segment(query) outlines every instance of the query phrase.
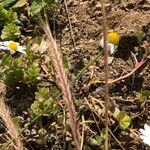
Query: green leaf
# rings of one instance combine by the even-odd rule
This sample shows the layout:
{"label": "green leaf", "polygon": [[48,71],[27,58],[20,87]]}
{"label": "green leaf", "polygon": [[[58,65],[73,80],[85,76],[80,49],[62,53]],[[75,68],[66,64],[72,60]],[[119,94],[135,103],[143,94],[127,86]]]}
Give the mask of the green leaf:
{"label": "green leaf", "polygon": [[[43,99],[47,99],[45,100],[49,99],[50,95],[49,93],[49,89],[44,87],[43,88],[39,88],[38,91],[38,93],[36,95],[36,99],[41,99],[42,98]],[[41,101],[42,100],[40,100],[40,101]]]}
{"label": "green leaf", "polygon": [[104,138],[104,136],[102,135],[98,135],[94,138],[90,140],[92,141],[90,141],[91,145],[100,145]]}
{"label": "green leaf", "polygon": [[119,122],[120,127],[124,130],[128,128],[131,123],[131,119],[124,111],[120,111],[118,115],[117,114],[116,118]]}
{"label": "green leaf", "polygon": [[21,128],[19,124],[19,119],[20,118],[16,117],[11,118],[13,119],[13,124],[14,122],[15,126],[17,129],[18,130],[19,130],[20,132]]}
{"label": "green leaf", "polygon": [[38,82],[39,81],[38,78],[40,75],[40,68],[32,66],[33,67],[31,67],[24,71],[25,77],[24,75],[25,81],[25,82],[31,85],[36,85]]}
{"label": "green leaf", "polygon": [[28,10],[29,15],[33,16],[38,15],[43,8],[48,5],[56,5],[58,2],[58,0],[34,0],[31,6]]}
{"label": "green leaf", "polygon": [[0,7],[0,26],[4,25],[4,23],[6,23],[8,17],[7,16],[8,11],[1,6]]}
{"label": "green leaf", "polygon": [[15,23],[15,24],[19,23],[18,17],[16,12],[14,12],[11,10],[9,10],[9,11],[4,8],[1,6],[0,7],[0,26],[7,25],[5,24],[11,23]]}
{"label": "green leaf", "polygon": [[53,104],[52,101],[54,100],[50,97],[49,99],[44,101],[43,104],[43,109],[46,110],[48,109],[46,108],[51,108]]}
{"label": "green leaf", "polygon": [[39,88],[37,93],[36,91],[36,100],[34,102],[31,106],[31,112],[30,110],[31,116],[32,118],[37,116],[37,115],[41,114],[41,116],[50,116],[51,114],[55,115],[59,113],[61,108],[60,107],[58,104],[58,102],[51,97],[49,91],[49,89],[47,88]]}
{"label": "green leaf", "polygon": [[95,139],[91,139],[90,143],[92,144],[90,145],[99,145],[98,141]]}
{"label": "green leaf", "polygon": [[21,34],[20,29],[20,27],[13,23],[12,23],[5,25],[3,30],[2,31],[2,35],[1,36],[2,40],[14,40],[14,41],[19,38]]}
{"label": "green leaf", "polygon": [[58,87],[54,86],[52,86],[50,93],[53,98],[56,98],[60,93],[60,89],[59,91]]}
{"label": "green leaf", "polygon": [[88,145],[84,145],[83,148],[83,150],[91,150],[91,149]]}
{"label": "green leaf", "polygon": [[7,13],[7,18],[6,23],[9,24],[7,23],[12,23],[17,24],[21,22],[18,20],[18,16],[17,13],[12,10],[9,10]]}
{"label": "green leaf", "polygon": [[97,140],[99,144],[101,143],[103,139],[103,135],[99,136],[98,134],[96,137],[96,141]]}
{"label": "green leaf", "polygon": [[150,95],[150,90],[144,90],[141,92],[142,96],[147,97],[149,97]]}
{"label": "green leaf", "polygon": [[2,5],[4,7],[8,7],[9,6],[17,0],[0,0],[0,5]]}
{"label": "green leaf", "polygon": [[122,129],[126,129],[130,126],[131,120],[131,118],[129,116],[125,115],[125,117],[119,122],[121,123],[119,123]]}
{"label": "green leaf", "polygon": [[18,82],[23,80],[23,73],[22,69],[18,67],[19,68],[13,69],[15,68],[10,69],[10,68],[6,70],[5,69],[4,80],[6,84],[6,85],[10,85],[10,86],[15,84],[18,83]]}
{"label": "green leaf", "polygon": [[41,138],[45,138],[47,135],[47,131],[43,128],[42,128],[38,130],[38,133]]}
{"label": "green leaf", "polygon": [[31,105],[31,117],[34,117],[40,114],[41,112],[42,114],[42,108],[41,110],[42,104],[41,102],[40,104],[40,102],[36,100],[37,101],[33,101],[35,102]]}
{"label": "green leaf", "polygon": [[14,4],[13,7],[14,8],[23,7],[25,4],[26,6],[26,4],[28,0],[18,0],[20,1],[16,1],[18,2]]}
{"label": "green leaf", "polygon": [[66,71],[69,69],[69,64],[68,57],[65,55],[64,54],[62,58],[64,69],[65,67]]}
{"label": "green leaf", "polygon": [[33,1],[32,5],[31,6],[28,11],[28,13],[32,16],[34,16],[40,13],[40,12],[47,4],[47,3],[43,1],[38,1],[40,2]]}
{"label": "green leaf", "polygon": [[145,35],[145,33],[141,31],[142,32],[136,32],[135,35],[138,39],[140,43],[142,41]]}
{"label": "green leaf", "polygon": [[120,121],[123,119],[126,114],[124,111],[120,111],[116,117],[117,120]]}

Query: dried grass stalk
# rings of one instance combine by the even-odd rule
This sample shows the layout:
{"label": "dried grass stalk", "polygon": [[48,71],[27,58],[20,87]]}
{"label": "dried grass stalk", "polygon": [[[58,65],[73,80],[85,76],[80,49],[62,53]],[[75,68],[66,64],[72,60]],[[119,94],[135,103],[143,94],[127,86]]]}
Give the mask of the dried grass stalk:
{"label": "dried grass stalk", "polygon": [[108,57],[109,57],[107,42],[107,17],[105,7],[105,0],[101,0],[100,3],[101,1],[102,9],[103,22],[103,26],[104,42],[104,57],[105,65],[104,63],[105,71],[105,97],[104,95],[105,99],[105,127],[106,133],[105,146],[105,150],[109,150],[109,137],[108,139],[109,133],[108,131],[109,127],[108,129],[109,123],[109,113],[108,115],[109,107],[109,92],[110,84],[108,83],[109,79],[110,72],[109,71]]}
{"label": "dried grass stalk", "polygon": [[79,131],[79,127],[77,119],[77,114],[75,110],[74,103],[73,104],[71,93],[69,84],[63,67],[62,60],[61,56],[57,48],[56,41],[53,39],[51,31],[47,22],[46,24],[41,18],[40,20],[40,24],[45,33],[47,37],[47,41],[48,51],[49,56],[53,59],[54,67],[55,67],[56,75],[58,80],[58,84],[59,84],[62,90],[63,94],[63,98],[65,102],[67,109],[69,113],[69,117],[70,125],[72,132],[73,137],[75,141],[76,147],[79,150],[80,148],[80,139],[81,139]]}
{"label": "dried grass stalk", "polygon": [[15,150],[23,150],[23,145],[19,137],[19,135],[11,118],[10,112],[8,108],[6,106],[3,100],[2,99],[1,97],[0,100],[0,116],[4,122],[7,129],[8,134],[12,137],[10,139],[10,136],[7,140],[13,139],[11,143],[10,143],[13,147]]}

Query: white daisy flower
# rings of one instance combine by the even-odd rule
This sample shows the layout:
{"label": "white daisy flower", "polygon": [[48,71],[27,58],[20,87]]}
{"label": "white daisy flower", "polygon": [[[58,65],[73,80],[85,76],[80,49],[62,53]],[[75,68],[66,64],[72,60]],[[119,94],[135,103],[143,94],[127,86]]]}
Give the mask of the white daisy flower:
{"label": "white daisy flower", "polygon": [[23,54],[26,54],[25,49],[27,48],[23,46],[20,46],[20,43],[12,41],[2,41],[4,42],[0,42],[0,49],[5,50],[11,51],[10,52],[12,55],[16,53],[17,51]]}
{"label": "white daisy flower", "polygon": [[[118,33],[112,31],[108,33],[107,36],[107,40],[108,50],[110,53],[110,55],[114,54],[117,50],[118,46],[117,46],[119,42],[119,40],[120,38]],[[104,37],[102,37],[99,44],[103,49],[104,47]]]}
{"label": "white daisy flower", "polygon": [[[114,44],[110,43],[108,43],[107,42],[108,50],[110,53],[110,55],[114,54],[117,50],[118,46]],[[102,37],[99,44],[103,49],[104,47],[104,37]]]}
{"label": "white daisy flower", "polygon": [[139,129],[139,130],[141,133],[140,137],[143,141],[144,143],[150,146],[150,125],[149,127],[146,123],[144,126],[144,129]]}

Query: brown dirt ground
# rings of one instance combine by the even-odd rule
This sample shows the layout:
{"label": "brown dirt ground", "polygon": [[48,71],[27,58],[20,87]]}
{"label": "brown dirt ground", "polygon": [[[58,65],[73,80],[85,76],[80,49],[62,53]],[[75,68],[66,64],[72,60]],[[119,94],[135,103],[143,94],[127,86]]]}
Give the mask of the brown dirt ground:
{"label": "brown dirt ground", "polygon": [[[77,1],[69,0],[68,3],[69,13],[73,30],[76,47],[76,49],[73,48],[72,40],[70,34],[70,30],[65,10],[63,4],[61,7],[58,14],[61,13],[57,17],[58,28],[55,29],[59,33],[57,37],[60,50],[69,57],[70,65],[70,72],[69,77],[71,78],[75,76],[79,70],[81,70],[99,51],[99,43],[102,33],[102,17],[101,6],[100,1],[96,0],[81,0]],[[135,52],[135,49],[138,49],[138,60],[141,60],[141,56],[142,52],[141,48],[144,42],[144,41],[139,45],[135,39],[133,35],[137,32],[146,30],[146,41],[149,42],[150,30],[149,32],[150,22],[150,5],[149,1],[140,0],[140,1],[133,0],[131,1],[125,0],[117,1],[109,0],[106,5],[107,11],[107,22],[109,30],[113,30],[119,33],[121,37],[125,39],[119,46],[118,51],[115,55],[113,61],[110,65],[110,78],[114,79],[129,72],[134,68],[134,63],[130,52]],[[137,95],[141,92],[141,90],[150,86],[150,78],[149,73],[150,69],[148,66],[144,66],[144,67],[132,75],[132,76],[112,85],[110,89],[110,98],[111,104],[110,108],[114,111],[114,107],[118,108],[127,112],[131,116],[132,120],[132,128],[138,134],[138,129],[144,125],[145,122],[150,123],[150,107],[149,109],[150,104],[148,101],[141,104]],[[102,61],[97,61],[97,63],[89,67],[87,71],[80,79],[73,88],[73,92],[74,98],[84,103],[86,98],[89,101],[95,99],[101,101],[103,97],[103,82],[101,82],[104,76],[104,70],[100,63]],[[112,131],[114,131],[115,136],[119,139],[125,149],[134,150],[132,149],[141,150],[148,149],[140,143],[135,135],[131,130],[126,132],[122,131],[115,131],[113,123],[112,124]],[[117,143],[112,139],[112,149],[120,149]],[[142,113],[145,109],[146,111]]]}
{"label": "brown dirt ground", "polygon": [[[68,76],[70,80],[77,75],[80,70],[85,67],[87,63],[95,57],[100,51],[99,42],[102,35],[102,16],[100,0],[80,0],[76,1],[72,0],[67,1],[71,23],[73,30],[75,42],[75,50],[74,48],[70,34],[70,29],[63,1],[61,4],[56,14],[54,35],[56,36],[58,47],[63,54],[68,56],[70,66]],[[114,57],[113,61],[110,65],[110,78],[115,79],[120,76],[130,72],[135,66],[131,52],[136,52],[138,61],[142,60],[144,43],[150,43],[150,0],[107,0],[106,6],[107,10],[107,18],[108,30],[113,30],[119,33],[121,37],[118,50]],[[139,128],[143,128],[144,123],[150,124],[150,102],[148,99],[141,103],[138,96],[142,90],[150,87],[150,74],[149,76],[150,69],[147,62],[137,71],[131,76],[114,84],[110,88],[110,109],[112,113],[117,109],[124,111],[131,117],[132,121],[131,128],[125,131],[117,128],[118,124],[112,116],[110,122],[110,129],[116,138],[118,139],[125,150],[149,150],[149,148],[139,140]],[[98,116],[104,117],[104,99],[104,69],[101,63],[104,58],[100,58],[96,63],[90,66],[87,70],[72,88],[73,99],[76,101],[78,114],[84,116],[86,120],[94,120],[94,123],[89,123],[85,129],[84,145],[86,144],[90,146],[92,150],[100,149],[100,147],[95,146],[91,146],[89,141],[93,137],[100,134],[104,126]],[[11,95],[7,95],[8,99],[13,111],[18,115],[18,112],[21,112],[22,118],[23,120],[27,120],[28,116],[26,109],[30,107],[29,101],[33,102],[35,96],[33,91],[27,87],[23,87],[20,92],[16,91],[16,95],[10,91]],[[54,149],[61,150],[60,146],[62,143],[62,134],[59,140],[59,132],[62,132],[58,124],[58,130],[56,134],[50,133],[50,145],[52,143],[56,144]],[[29,149],[48,150],[49,144],[42,145],[42,144],[32,137],[31,141],[28,141]],[[111,150],[121,150],[120,146],[116,140],[112,137],[110,139]],[[141,43],[139,43],[133,34],[139,31],[145,32],[145,37]],[[27,91],[28,94],[20,100],[23,91]],[[4,88],[3,83],[0,82],[2,88],[1,91],[4,92]],[[11,100],[15,99],[15,103]],[[97,122],[98,127],[97,127],[95,122]],[[49,62],[49,58],[46,63]],[[25,112],[21,111],[25,109]],[[70,137],[70,133],[67,138]],[[21,104],[25,106],[20,106]]]}

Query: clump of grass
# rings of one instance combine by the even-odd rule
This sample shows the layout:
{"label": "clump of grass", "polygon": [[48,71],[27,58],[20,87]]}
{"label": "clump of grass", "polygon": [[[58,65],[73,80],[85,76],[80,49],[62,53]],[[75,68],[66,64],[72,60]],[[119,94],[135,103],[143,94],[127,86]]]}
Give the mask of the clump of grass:
{"label": "clump of grass", "polygon": [[[6,136],[8,141],[8,144],[6,144],[11,146],[10,147],[16,150],[23,150],[23,145],[20,138],[19,139],[19,135],[13,122],[11,117],[9,109],[7,108],[2,98],[0,98],[0,116],[2,119],[6,127],[7,131],[9,135],[10,136]],[[7,147],[9,146],[5,146]]]}
{"label": "clump of grass", "polygon": [[47,37],[48,52],[49,56],[52,58],[54,65],[56,73],[56,76],[58,80],[58,84],[60,85],[63,95],[63,98],[65,102],[67,110],[69,113],[69,117],[70,125],[72,132],[73,137],[75,141],[76,148],[79,150],[80,150],[80,143],[81,139],[79,129],[79,125],[77,119],[77,115],[74,104],[72,100],[72,94],[71,96],[70,86],[68,82],[67,77],[64,70],[61,56],[57,48],[56,42],[53,38],[48,23],[45,23],[41,18],[40,20],[40,24]]}

